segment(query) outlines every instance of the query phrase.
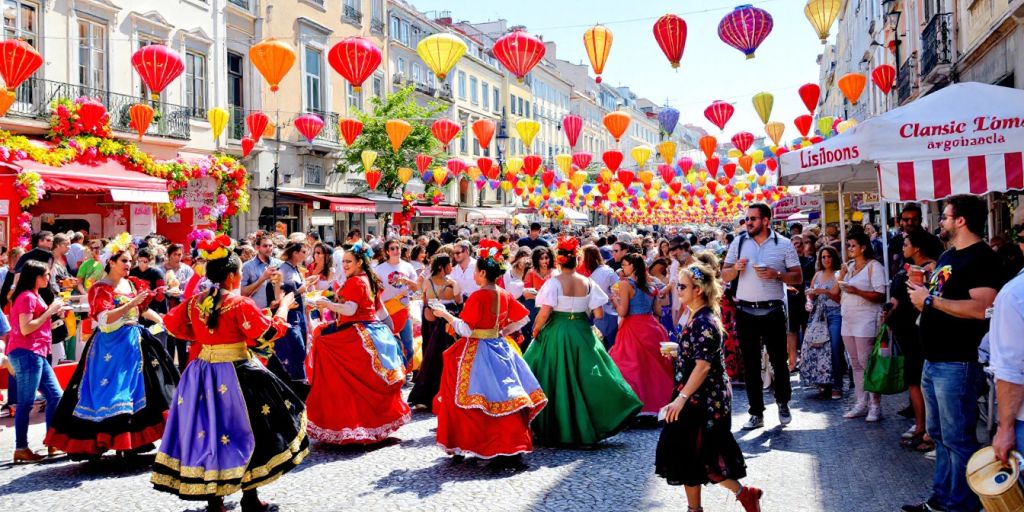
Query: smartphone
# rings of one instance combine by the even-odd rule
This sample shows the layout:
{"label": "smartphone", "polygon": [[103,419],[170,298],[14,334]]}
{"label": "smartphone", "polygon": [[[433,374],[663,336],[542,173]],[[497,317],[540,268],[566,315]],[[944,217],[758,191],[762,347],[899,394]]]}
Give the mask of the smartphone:
{"label": "smartphone", "polygon": [[667,414],[668,404],[660,409],[658,413],[657,420],[660,422],[665,421],[665,419]]}

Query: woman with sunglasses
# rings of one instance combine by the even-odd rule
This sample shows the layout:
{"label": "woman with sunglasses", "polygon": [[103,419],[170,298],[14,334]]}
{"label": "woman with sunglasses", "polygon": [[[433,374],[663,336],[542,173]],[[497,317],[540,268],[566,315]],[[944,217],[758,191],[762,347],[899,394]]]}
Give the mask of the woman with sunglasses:
{"label": "woman with sunglasses", "polygon": [[410,312],[411,295],[419,291],[419,279],[413,266],[402,258],[402,243],[397,239],[389,239],[384,244],[385,260],[376,266],[373,271],[382,283],[381,298],[393,323],[394,333],[401,343],[403,360],[405,364],[407,372],[412,373],[415,348],[413,344],[413,327]]}
{"label": "woman with sunglasses", "polygon": [[406,373],[399,343],[392,331],[390,318],[381,299],[384,286],[371,267],[372,249],[365,242],[357,242],[344,252],[343,267],[346,277],[345,282],[333,301],[323,297],[314,300],[314,307],[330,310],[334,315],[335,321],[317,326],[314,333],[310,357],[312,364],[310,375],[311,389],[306,403],[309,421],[307,431],[313,440],[331,444],[373,444],[381,442],[411,419],[411,410],[401,395]]}
{"label": "woman with sunglasses", "polygon": [[68,385],[55,413],[45,440],[47,446],[66,452],[73,458],[95,458],[110,450],[139,453],[153,449],[153,443],[162,437],[166,418],[179,378],[179,373],[168,353],[150,331],[139,324],[140,316],[162,326],[162,317],[145,307],[157,290],[148,290],[145,281],[128,278],[132,265],[132,237],[124,232],[108,244],[100,257],[107,276],[94,284],[89,291],[90,314],[94,327],[94,336],[85,346],[82,358]]}
{"label": "woman with sunglasses", "polygon": [[258,360],[270,358],[273,342],[288,330],[286,319],[296,296],[284,294],[273,317],[266,315],[251,298],[240,296],[242,262],[234,252],[234,241],[222,235],[212,240],[203,240],[196,246],[207,262],[206,271],[214,286],[172,309],[164,318],[168,332],[175,338],[192,342],[190,362],[183,373],[155,462],[151,481],[157,490],[174,494],[185,500],[207,501],[207,512],[224,512],[224,497],[242,490],[241,509],[245,512],[261,512],[273,509],[271,505],[261,502],[256,489],[273,481],[299,464],[308,452],[305,409],[300,399],[286,383]]}
{"label": "woman with sunglasses", "polygon": [[[30,418],[37,390],[41,391],[46,401],[46,422],[49,427],[61,397],[62,391],[51,366],[47,361],[52,342],[51,327],[51,317],[59,312],[64,305],[58,296],[48,306],[38,292],[49,286],[50,274],[47,263],[31,260],[26,262],[22,268],[17,285],[12,295],[11,317],[13,321],[6,347],[17,387],[10,390],[13,394],[17,389],[15,416],[15,450],[12,461],[16,464],[38,462],[45,458],[29,448],[27,436]],[[50,448],[50,456],[55,455],[55,449]]]}
{"label": "woman with sunglasses", "polygon": [[631,253],[622,258],[622,279],[613,293],[613,299],[620,321],[615,343],[609,353],[630,386],[644,404],[641,415],[654,419],[663,405],[671,399],[673,365],[661,355],[661,343],[669,341],[669,336],[656,317],[661,311],[657,307],[658,291],[648,277],[643,257],[639,254]]}

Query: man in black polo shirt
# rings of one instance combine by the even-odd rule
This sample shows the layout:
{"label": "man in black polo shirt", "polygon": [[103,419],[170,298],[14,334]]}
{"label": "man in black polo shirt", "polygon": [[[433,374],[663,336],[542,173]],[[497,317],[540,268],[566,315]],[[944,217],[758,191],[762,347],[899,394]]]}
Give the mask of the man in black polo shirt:
{"label": "man in black polo shirt", "polygon": [[531,251],[537,247],[550,247],[547,241],[541,238],[540,237],[541,227],[540,223],[535,222],[530,225],[529,236],[519,239],[517,243],[519,247],[527,247],[531,249]]}
{"label": "man in black polo shirt", "polygon": [[940,237],[949,244],[949,249],[942,254],[926,286],[909,283],[911,301],[921,313],[920,328],[925,360],[922,382],[926,413],[926,429],[936,446],[936,461],[932,495],[926,503],[902,507],[907,512],[942,511],[976,511],[982,509],[979,500],[967,485],[966,463],[979,446],[976,433],[978,417],[977,401],[985,383],[983,368],[978,362],[978,347],[989,326],[985,311],[992,306],[1003,279],[999,258],[982,238],[988,214],[986,202],[978,196],[961,195],[947,199],[942,216]]}

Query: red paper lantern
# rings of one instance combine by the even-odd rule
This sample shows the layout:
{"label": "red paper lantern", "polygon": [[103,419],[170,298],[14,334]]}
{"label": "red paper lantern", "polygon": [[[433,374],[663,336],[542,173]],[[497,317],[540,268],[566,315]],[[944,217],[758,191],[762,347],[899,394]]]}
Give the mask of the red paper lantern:
{"label": "red paper lantern", "polygon": [[717,174],[720,163],[720,159],[716,157],[713,157],[706,160],[705,165],[709,174],[713,175]]}
{"label": "red paper lantern", "polygon": [[615,172],[619,169],[624,157],[622,152],[618,150],[611,150],[603,152],[602,159],[606,166],[610,171]]}
{"label": "red paper lantern", "polygon": [[476,137],[481,148],[489,148],[492,139],[496,128],[494,121],[487,119],[481,119],[474,122],[471,126],[474,136]]}
{"label": "red paper lantern", "polygon": [[324,125],[324,121],[318,116],[314,114],[304,114],[295,119],[294,124],[297,130],[311,143],[320,133]]}
{"label": "red paper lantern", "polygon": [[427,171],[432,162],[433,158],[428,155],[420,153],[416,157],[416,164],[418,171],[422,174]]}
{"label": "red paper lantern", "polygon": [[130,127],[135,130],[139,136],[139,140],[142,140],[145,133],[148,129],[151,123],[155,113],[154,109],[148,105],[142,104],[135,104],[130,107],[129,111],[130,123]]}
{"label": "red paper lantern", "polygon": [[616,174],[619,182],[621,182],[624,187],[629,188],[635,179],[635,175],[632,171],[625,169],[620,169]]}
{"label": "red paper lantern", "polygon": [[457,123],[447,118],[443,118],[434,121],[431,126],[431,131],[435,138],[442,143],[447,151],[449,143],[458,135],[461,130],[461,126]]}
{"label": "red paper lantern", "polygon": [[357,119],[353,118],[344,118],[339,121],[339,129],[347,145],[351,146],[357,137],[361,134],[363,127],[363,123]]}
{"label": "red paper lantern", "polygon": [[737,164],[733,162],[727,162],[723,167],[723,171],[728,179],[732,179],[735,175],[737,168]]}
{"label": "red paper lantern", "polygon": [[450,159],[446,162],[446,166],[452,178],[456,177],[464,171],[467,167],[466,163],[460,159]]}
{"label": "red paper lantern", "polygon": [[141,48],[134,53],[131,58],[131,63],[153,95],[157,95],[168,85],[184,71],[184,61],[178,53],[166,46],[158,44],[152,44]]}
{"label": "red paper lantern", "polygon": [[746,153],[753,143],[754,137],[750,132],[739,132],[733,136],[731,140],[734,146],[742,152],[740,153],[746,154]]}
{"label": "red paper lantern", "polygon": [[587,168],[590,164],[592,160],[592,155],[587,152],[575,152],[572,157],[573,163],[578,169],[583,170]]}
{"label": "red paper lantern", "polygon": [[370,40],[359,37],[349,37],[334,45],[328,53],[328,61],[332,68],[350,82],[355,92],[360,92],[363,82],[372,75],[379,66],[382,60],[381,51]]}
{"label": "red paper lantern", "polygon": [[94,131],[103,121],[103,117],[107,112],[106,107],[101,103],[94,99],[88,99],[79,105],[78,115],[79,119],[83,126],[85,132],[89,132]]}
{"label": "red paper lantern", "polygon": [[805,114],[797,117],[794,121],[794,125],[795,125],[802,136],[806,138],[809,131],[813,122],[813,118],[809,115]]}
{"label": "red paper lantern", "polygon": [[817,84],[809,83],[800,87],[798,90],[799,95],[809,113],[813,115],[816,109],[820,95],[820,88]]}
{"label": "red paper lantern", "polygon": [[249,114],[246,118],[246,124],[249,129],[251,138],[255,141],[259,141],[262,137],[266,128],[271,120],[269,118],[265,113],[257,111]]}
{"label": "red paper lantern", "polygon": [[887,64],[881,64],[872,71],[872,82],[885,94],[889,94],[894,84],[897,72],[894,66]]}
{"label": "red paper lantern", "polygon": [[535,176],[536,172],[540,167],[542,163],[542,158],[537,155],[528,155],[523,158],[524,162],[523,170],[531,177]]}
{"label": "red paper lantern", "polygon": [[477,159],[477,166],[485,177],[490,180],[493,180],[498,178],[501,169],[496,165],[494,160],[488,157],[482,157]]}
{"label": "red paper lantern", "polygon": [[6,85],[7,90],[13,91],[19,86],[41,66],[43,58],[33,47],[24,40],[16,39],[6,39],[0,42],[0,73]]}
{"label": "red paper lantern", "polygon": [[655,38],[663,52],[670,62],[673,68],[678,68],[685,48],[687,33],[687,26],[684,20],[679,16],[672,14],[665,14],[654,23],[653,32]]}
{"label": "red paper lantern", "polygon": [[256,140],[251,137],[247,136],[241,139],[242,155],[243,157],[247,157],[255,146]]}
{"label": "red paper lantern", "polygon": [[583,125],[583,120],[580,116],[569,114],[564,117],[562,121],[563,129],[567,137],[570,147],[575,148]]}
{"label": "red paper lantern", "polygon": [[549,169],[541,173],[541,178],[545,188],[550,189],[553,183],[554,183],[555,175],[554,171]]}
{"label": "red paper lantern", "polygon": [[521,30],[515,30],[498,39],[495,43],[492,51],[496,59],[522,83],[525,76],[534,67],[538,64],[547,51],[543,42]]}
{"label": "red paper lantern", "polygon": [[674,180],[675,174],[673,168],[669,165],[665,164],[658,164],[658,171],[660,175],[665,183],[670,183]]}
{"label": "red paper lantern", "polygon": [[375,190],[382,178],[382,172],[375,168],[374,168],[365,172],[365,178],[368,186],[371,190]]}
{"label": "red paper lantern", "polygon": [[722,130],[731,118],[735,109],[731,104],[723,101],[715,101],[710,106],[705,109],[704,113],[706,118]]}

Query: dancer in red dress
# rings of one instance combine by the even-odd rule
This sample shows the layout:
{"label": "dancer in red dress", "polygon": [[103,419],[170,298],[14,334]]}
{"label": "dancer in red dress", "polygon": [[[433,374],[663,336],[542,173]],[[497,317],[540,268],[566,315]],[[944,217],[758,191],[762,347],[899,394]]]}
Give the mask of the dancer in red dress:
{"label": "dancer in red dress", "polygon": [[401,389],[405,381],[405,371],[399,343],[390,329],[390,320],[380,298],[382,285],[370,267],[372,249],[362,242],[358,242],[344,253],[343,263],[346,279],[334,302],[322,297],[313,302],[314,307],[329,309],[335,314],[335,322],[322,324],[315,329],[309,357],[312,369],[310,376],[311,389],[307,400],[308,434],[313,440],[333,444],[374,444],[382,441],[411,419],[411,410],[402,397]]}
{"label": "dancer in red dress", "polygon": [[447,321],[461,338],[445,352],[441,388],[435,399],[434,410],[438,416],[437,443],[450,455],[455,455],[458,460],[467,455],[487,459],[496,458],[497,465],[522,468],[521,455],[532,451],[533,443],[529,424],[548,401],[537,380],[514,345],[506,336],[519,331],[529,320],[528,310],[507,291],[496,286],[495,281],[504,274],[507,251],[497,242],[482,240],[480,246],[474,278],[480,288],[467,299],[460,317],[456,318],[442,308],[433,309],[434,315]]}

